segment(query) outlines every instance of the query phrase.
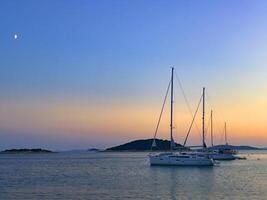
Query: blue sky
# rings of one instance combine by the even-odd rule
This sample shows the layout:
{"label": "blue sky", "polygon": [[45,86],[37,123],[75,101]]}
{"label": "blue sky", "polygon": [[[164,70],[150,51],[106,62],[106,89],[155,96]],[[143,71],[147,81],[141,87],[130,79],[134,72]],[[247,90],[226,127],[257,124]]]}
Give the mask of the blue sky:
{"label": "blue sky", "polygon": [[[2,114],[1,129],[24,136],[26,132],[36,132],[31,130],[30,124],[17,126],[6,126],[6,121],[19,120],[15,117],[22,112],[11,105],[37,104],[41,106],[45,104],[81,104],[85,102],[94,106],[100,103],[107,105],[121,102],[130,106],[160,102],[169,78],[170,66],[174,65],[194,106],[203,85],[207,86],[209,92],[215,96],[215,103],[221,104],[222,98],[227,103],[236,102],[238,97],[247,98],[247,90],[257,97],[262,95],[266,90],[264,86],[266,78],[267,26],[267,2],[258,0],[254,1],[245,0],[205,1],[188,0],[180,1],[116,1],[57,1],[1,0],[0,5],[0,97],[2,101],[2,107],[9,107],[15,113],[8,118]],[[14,141],[4,147],[20,145],[33,145],[38,144],[35,139],[26,142]],[[62,145],[60,135],[58,139],[48,141],[53,147],[64,148],[70,147]],[[93,138],[102,146],[106,146],[116,143],[120,136],[111,142],[105,141],[101,138]],[[71,146],[79,148],[87,145],[83,138]],[[44,137],[51,135],[55,130],[50,131],[40,128],[37,132],[44,133]],[[89,129],[87,141],[89,147],[93,133]],[[103,137],[110,134],[105,131],[99,130]],[[143,137],[149,137],[149,133],[145,132]],[[17,39],[13,39],[15,34],[19,35]],[[253,103],[258,101],[253,99]]]}

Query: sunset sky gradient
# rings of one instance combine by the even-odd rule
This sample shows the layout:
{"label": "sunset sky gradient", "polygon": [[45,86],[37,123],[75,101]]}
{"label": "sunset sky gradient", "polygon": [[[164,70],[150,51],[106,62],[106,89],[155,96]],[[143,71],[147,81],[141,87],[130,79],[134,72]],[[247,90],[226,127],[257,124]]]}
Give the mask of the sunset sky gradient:
{"label": "sunset sky gradient", "polygon": [[[206,116],[208,121],[210,109],[214,109],[215,143],[222,143],[222,132],[224,120],[228,125],[229,144],[243,144],[267,147],[267,0],[226,0],[222,1],[204,0],[169,0],[137,0],[133,1],[119,0],[72,1],[54,0],[39,1],[33,0],[0,0],[0,149],[28,147],[39,147],[57,150],[78,149],[94,147],[104,148],[141,138],[152,138],[165,92],[170,78],[170,66],[175,66],[176,72],[181,80],[192,110],[196,108],[204,85],[207,89],[207,111]],[[191,117],[176,79],[175,86],[175,138],[177,142],[182,142],[191,121]],[[169,111],[165,110],[159,132],[158,138],[169,138]],[[189,144],[200,144],[200,113],[197,118],[197,124],[189,138]]]}

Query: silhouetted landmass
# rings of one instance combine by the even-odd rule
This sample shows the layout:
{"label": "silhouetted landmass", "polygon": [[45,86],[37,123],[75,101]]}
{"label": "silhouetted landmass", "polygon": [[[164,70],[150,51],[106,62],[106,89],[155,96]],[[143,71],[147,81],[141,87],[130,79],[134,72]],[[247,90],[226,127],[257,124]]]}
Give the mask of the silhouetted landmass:
{"label": "silhouetted landmass", "polygon": [[90,152],[97,152],[102,151],[102,150],[95,148],[91,148],[87,150]]}
{"label": "silhouetted landmass", "polygon": [[[144,151],[151,150],[153,139],[147,139],[143,140],[137,140],[124,144],[106,149],[106,151]],[[167,140],[156,139],[156,143],[157,147],[153,150],[165,151],[170,149],[170,142],[171,141]],[[176,148],[182,148],[182,145],[176,143]]]}
{"label": "silhouetted landmass", "polygon": [[242,145],[243,146],[226,145],[217,145],[209,148],[212,149],[216,150],[221,149],[226,149],[241,150],[263,150],[263,149],[255,147],[250,146],[246,146]]}
{"label": "silhouetted landmass", "polygon": [[[106,149],[106,151],[146,151],[151,150],[153,139],[147,139],[143,140],[137,140],[133,141],[120,145],[116,146]],[[264,150],[264,148],[260,148],[244,145],[239,146],[229,145],[217,145],[213,147],[210,147],[208,148],[216,150],[220,149],[224,149],[243,150]],[[166,151],[170,149],[170,142],[171,141],[167,140],[156,139],[156,143],[157,147],[152,150],[156,150],[161,151]],[[176,148],[179,149],[183,149],[183,146],[179,144],[176,143]]]}
{"label": "silhouetted landmass", "polygon": [[8,149],[1,152],[2,153],[54,153],[54,152],[49,150],[38,148],[36,149]]}

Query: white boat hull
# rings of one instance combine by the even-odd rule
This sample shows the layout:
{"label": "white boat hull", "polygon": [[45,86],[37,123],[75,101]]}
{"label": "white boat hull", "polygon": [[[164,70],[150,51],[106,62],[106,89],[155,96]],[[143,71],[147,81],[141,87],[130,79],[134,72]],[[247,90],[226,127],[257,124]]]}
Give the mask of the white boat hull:
{"label": "white boat hull", "polygon": [[173,154],[171,155],[151,155],[149,156],[151,165],[159,165],[178,166],[213,166],[214,164],[214,163],[213,159],[205,157],[192,156],[178,155]]}
{"label": "white boat hull", "polygon": [[219,154],[212,154],[209,156],[215,160],[235,160],[236,158],[234,155],[230,154],[223,154],[217,153]]}

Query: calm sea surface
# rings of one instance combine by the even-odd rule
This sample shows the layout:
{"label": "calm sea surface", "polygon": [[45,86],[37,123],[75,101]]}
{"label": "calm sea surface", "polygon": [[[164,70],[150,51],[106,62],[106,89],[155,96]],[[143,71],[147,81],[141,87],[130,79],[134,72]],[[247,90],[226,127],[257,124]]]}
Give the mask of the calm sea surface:
{"label": "calm sea surface", "polygon": [[9,199],[13,200],[20,199],[87,199],[97,200],[114,199],[162,199],[166,200],[171,199],[234,199],[267,199],[267,152],[260,151],[258,152],[253,151],[242,154],[247,156],[247,160],[226,161],[220,162],[220,166],[210,167],[150,167],[148,160],[147,153],[71,153],[8,155],[0,155],[0,199],[3,200]]}

